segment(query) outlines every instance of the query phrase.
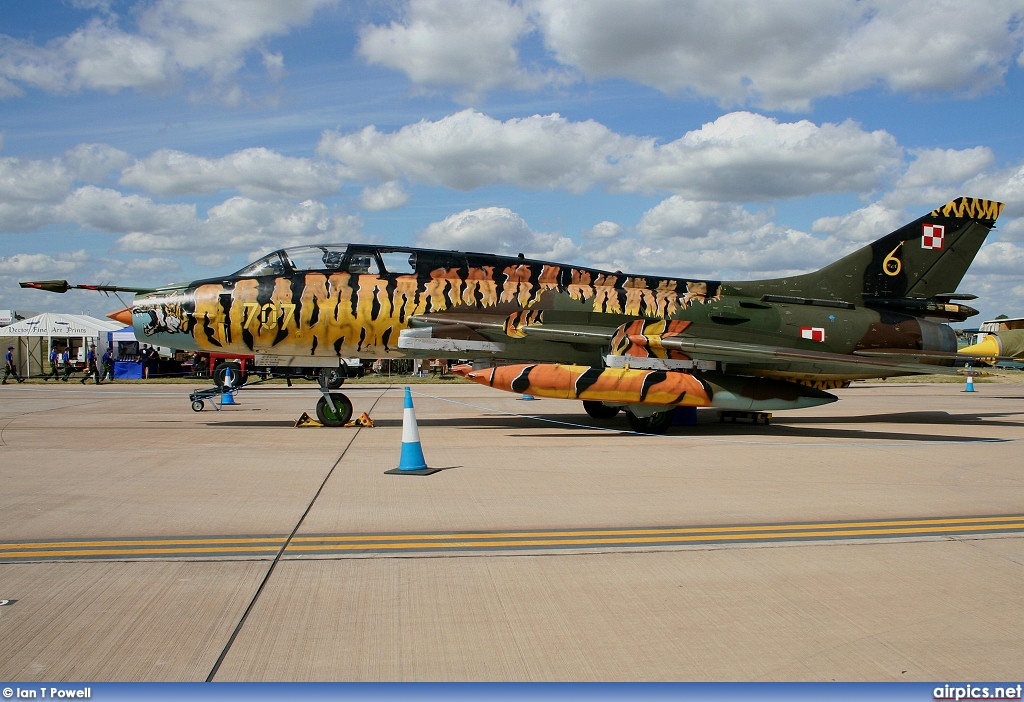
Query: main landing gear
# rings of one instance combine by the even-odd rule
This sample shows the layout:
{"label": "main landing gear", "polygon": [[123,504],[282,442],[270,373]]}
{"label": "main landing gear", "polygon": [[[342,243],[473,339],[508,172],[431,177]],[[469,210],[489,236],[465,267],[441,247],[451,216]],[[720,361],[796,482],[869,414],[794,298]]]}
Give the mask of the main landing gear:
{"label": "main landing gear", "polygon": [[616,406],[607,405],[601,401],[583,400],[582,403],[587,414],[594,419],[603,420],[608,420],[614,418],[619,412],[620,408]]}
{"label": "main landing gear", "polygon": [[[629,407],[624,407],[624,411],[628,422],[633,431],[644,434],[665,434],[673,423],[674,415],[674,408],[664,411],[649,412],[645,414],[637,414]],[[601,421],[606,421],[615,417],[620,412],[620,407],[603,403],[599,401],[583,400],[583,406],[588,416]]]}
{"label": "main landing gear", "polygon": [[656,412],[647,416],[640,416],[627,409],[626,414],[627,420],[630,426],[635,432],[645,434],[665,434],[671,426],[674,418],[674,409],[660,412]]}

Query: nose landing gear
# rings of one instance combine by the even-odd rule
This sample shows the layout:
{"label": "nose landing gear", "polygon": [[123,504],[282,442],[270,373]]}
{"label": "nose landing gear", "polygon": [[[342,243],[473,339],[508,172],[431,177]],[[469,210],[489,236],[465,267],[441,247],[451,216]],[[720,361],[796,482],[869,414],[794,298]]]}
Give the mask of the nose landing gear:
{"label": "nose landing gear", "polygon": [[316,414],[319,421],[325,426],[336,427],[343,426],[350,421],[353,413],[353,405],[351,401],[345,394],[330,391],[341,386],[344,380],[344,376],[335,372],[328,372],[334,369],[326,369],[318,375],[319,386],[322,396],[318,401],[316,407]]}
{"label": "nose landing gear", "polygon": [[321,384],[322,397],[317,401],[316,414],[319,421],[326,426],[335,427],[343,426],[351,419],[353,412],[353,405],[350,399],[343,393],[331,393],[325,385]]}

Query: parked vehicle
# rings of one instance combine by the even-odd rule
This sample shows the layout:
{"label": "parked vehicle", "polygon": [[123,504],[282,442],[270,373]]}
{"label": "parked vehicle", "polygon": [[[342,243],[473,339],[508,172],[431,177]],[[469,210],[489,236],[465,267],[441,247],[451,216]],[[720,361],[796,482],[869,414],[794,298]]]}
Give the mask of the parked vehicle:
{"label": "parked vehicle", "polygon": [[198,377],[210,377],[217,387],[234,387],[245,383],[250,375],[256,375],[263,379],[274,377],[301,379],[320,382],[330,389],[340,388],[346,378],[361,377],[365,373],[361,358],[342,358],[339,367],[256,366],[254,356],[232,354],[200,353],[195,354],[193,358],[193,374]]}

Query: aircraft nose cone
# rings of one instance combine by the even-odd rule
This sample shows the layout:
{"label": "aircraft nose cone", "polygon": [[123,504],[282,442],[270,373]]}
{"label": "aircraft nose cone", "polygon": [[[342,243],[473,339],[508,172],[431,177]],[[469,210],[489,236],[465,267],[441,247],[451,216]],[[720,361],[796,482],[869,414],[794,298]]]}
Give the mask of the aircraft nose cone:
{"label": "aircraft nose cone", "polygon": [[106,314],[106,316],[114,320],[127,326],[132,326],[132,309],[130,306],[114,312]]}

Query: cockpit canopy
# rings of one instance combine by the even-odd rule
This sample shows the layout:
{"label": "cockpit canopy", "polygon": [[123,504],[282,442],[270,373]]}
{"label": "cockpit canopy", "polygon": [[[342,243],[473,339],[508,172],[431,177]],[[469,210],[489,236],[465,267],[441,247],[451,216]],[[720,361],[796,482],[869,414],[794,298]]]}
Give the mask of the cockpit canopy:
{"label": "cockpit canopy", "polygon": [[347,272],[358,275],[368,274],[377,275],[408,275],[416,273],[417,251],[412,249],[345,244],[327,244],[289,248],[275,251],[246,266],[233,275],[239,277],[255,277],[289,275],[294,273],[310,271],[330,273]]}

